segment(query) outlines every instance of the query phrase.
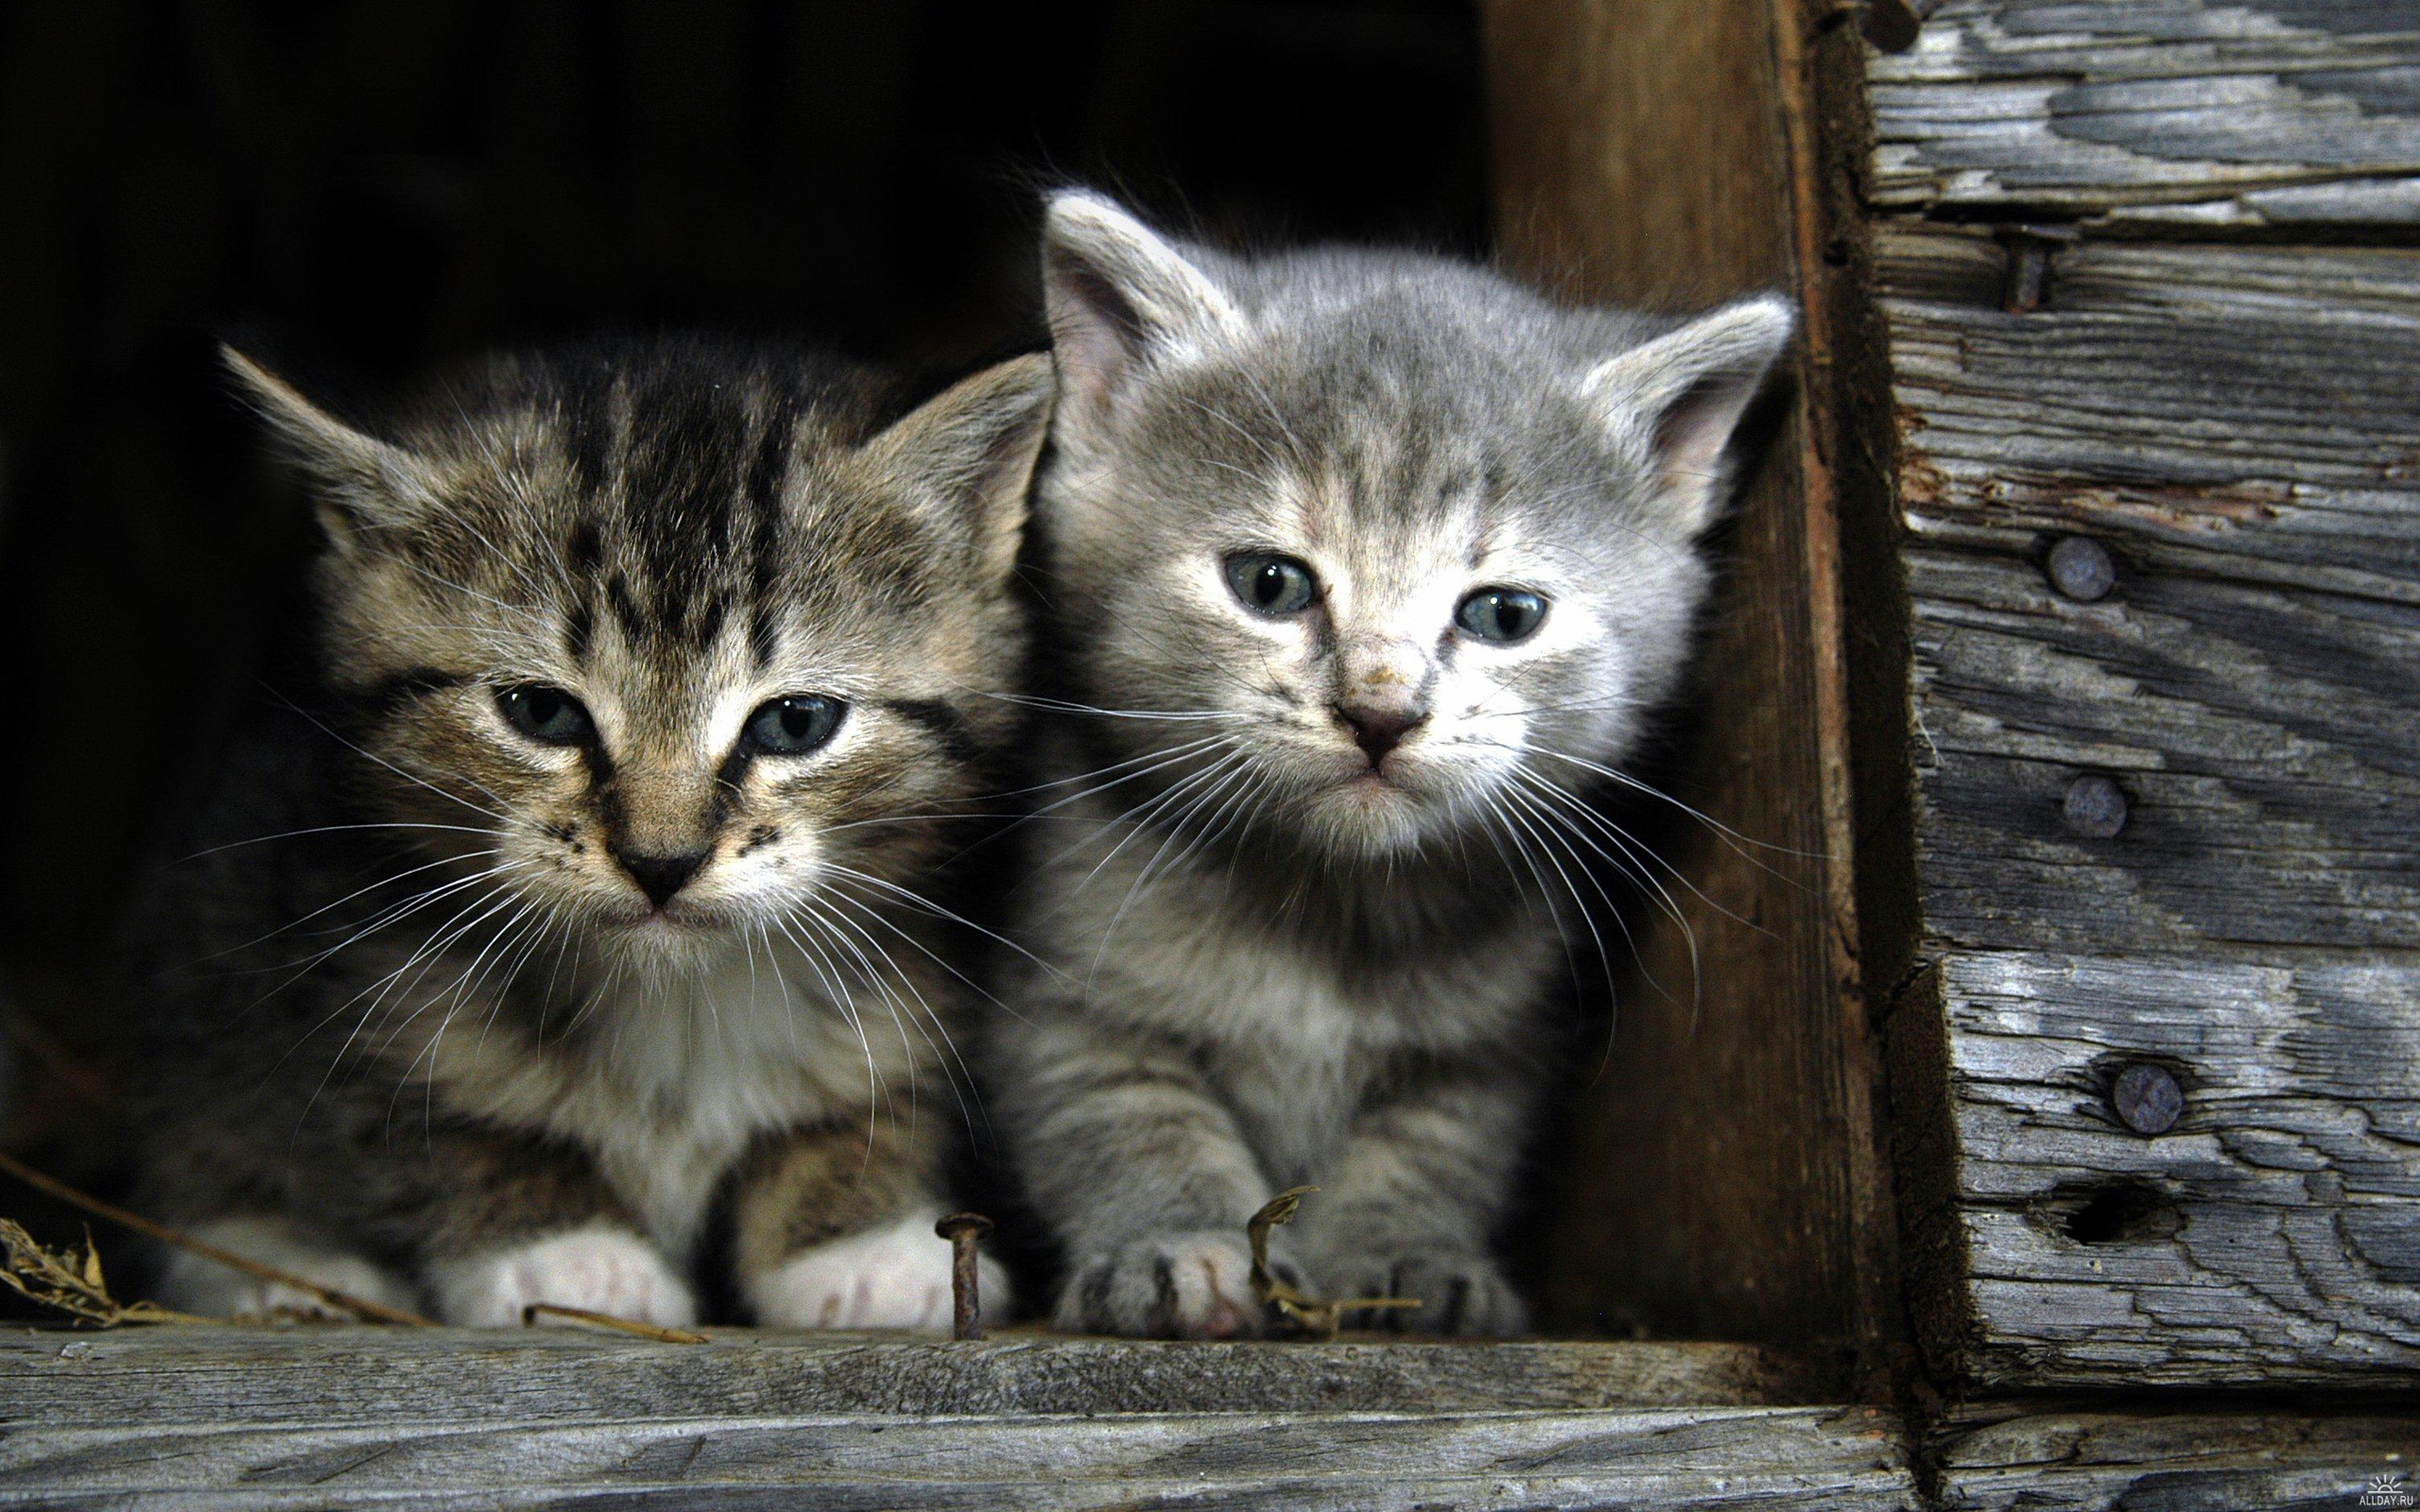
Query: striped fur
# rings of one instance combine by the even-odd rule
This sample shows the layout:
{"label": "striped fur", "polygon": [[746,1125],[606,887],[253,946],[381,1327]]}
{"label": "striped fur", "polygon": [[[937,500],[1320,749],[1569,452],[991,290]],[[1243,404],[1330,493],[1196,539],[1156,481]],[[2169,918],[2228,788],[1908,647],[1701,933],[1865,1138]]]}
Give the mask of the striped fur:
{"label": "striped fur", "polygon": [[[1597,896],[1579,876],[1616,841],[1589,824],[1582,795],[1632,749],[1681,671],[1710,573],[1697,541],[1722,503],[1722,462],[1735,425],[1790,329],[1779,301],[1751,300],[1687,323],[1554,308],[1488,272],[1418,255],[1326,250],[1246,259],[1166,241],[1100,198],[1071,193],[1051,204],[1043,262],[1063,390],[1035,507],[1052,614],[1053,772],[1076,824],[1026,892],[1025,926],[1046,967],[1027,971],[990,1041],[994,1111],[1025,1190],[1066,1255],[1055,1314],[1066,1327],[1150,1333],[1249,1333],[1265,1323],[1246,1288],[1243,1223],[1280,1188],[1321,1187],[1278,1242],[1280,1264],[1314,1292],[1417,1301],[1356,1322],[1426,1332],[1503,1333],[1522,1328],[1525,1309],[1490,1253],[1544,1076],[1548,984]],[[1493,587],[1541,594],[1547,615],[1515,644],[1458,629],[1465,597]],[[1236,562],[1298,560],[1317,593],[1282,614],[1247,608]]]}
{"label": "striped fur", "polygon": [[[1011,739],[1026,630],[1009,582],[1053,385],[1046,358],[1006,363],[906,413],[890,380],[819,355],[665,340],[502,357],[366,424],[339,419],[241,355],[230,364],[313,482],[328,541],[316,565],[318,682],[269,713],[224,769],[193,860],[167,868],[147,914],[156,962],[146,1201],[170,1219],[302,1235],[301,1249],[371,1263],[458,1321],[511,1323],[517,1298],[629,1307],[677,1322],[729,1290],[773,1321],[811,1324],[842,1315],[777,1276],[809,1254],[817,1285],[911,1300],[850,1321],[938,1326],[925,1306],[948,1247],[935,1239],[913,1285],[848,1271],[903,1252],[853,1239],[928,1213],[963,1088],[951,1048],[959,989],[935,876]],[[760,713],[786,696],[836,699],[843,709],[828,745],[798,753],[758,738]],[[576,697],[586,732],[551,744],[514,723],[515,689]],[[659,899],[641,879],[675,862],[693,870]]]}

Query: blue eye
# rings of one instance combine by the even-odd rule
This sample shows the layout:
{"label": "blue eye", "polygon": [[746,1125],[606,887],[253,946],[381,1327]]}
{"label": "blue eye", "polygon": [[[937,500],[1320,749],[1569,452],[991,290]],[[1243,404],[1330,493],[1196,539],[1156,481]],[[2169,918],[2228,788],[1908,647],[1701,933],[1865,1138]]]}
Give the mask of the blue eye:
{"label": "blue eye", "polygon": [[500,690],[495,696],[499,712],[515,730],[536,743],[551,746],[578,746],[594,737],[595,728],[591,715],[578,698],[562,689],[528,683]]}
{"label": "blue eye", "polygon": [[1547,612],[1547,602],[1538,594],[1518,589],[1493,587],[1477,590],[1463,599],[1456,612],[1456,623],[1464,632],[1481,641],[1508,644],[1526,640],[1537,630]]}
{"label": "blue eye", "polygon": [[743,740],[757,752],[774,755],[804,755],[823,747],[836,735],[846,708],[841,701],[821,696],[786,696],[767,701],[751,714],[743,731]]}
{"label": "blue eye", "polygon": [[1225,563],[1227,580],[1239,601],[1255,612],[1270,617],[1288,617],[1307,609],[1318,598],[1317,582],[1309,566],[1293,558],[1263,553],[1239,553],[1229,557]]}

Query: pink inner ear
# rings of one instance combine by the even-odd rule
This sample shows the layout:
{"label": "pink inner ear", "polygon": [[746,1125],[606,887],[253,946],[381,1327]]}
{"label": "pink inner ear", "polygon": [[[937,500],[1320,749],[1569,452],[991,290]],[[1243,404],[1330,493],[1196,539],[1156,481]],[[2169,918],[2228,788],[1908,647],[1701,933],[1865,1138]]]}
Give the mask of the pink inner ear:
{"label": "pink inner ear", "polygon": [[1138,360],[1144,335],[1141,317],[1107,277],[1082,260],[1062,251],[1051,253],[1046,266],[1046,302],[1063,396],[1088,407],[1103,406],[1122,385]]}
{"label": "pink inner ear", "polygon": [[1668,477],[1709,477],[1717,468],[1754,387],[1736,377],[1702,379],[1670,405],[1657,422],[1655,444]]}

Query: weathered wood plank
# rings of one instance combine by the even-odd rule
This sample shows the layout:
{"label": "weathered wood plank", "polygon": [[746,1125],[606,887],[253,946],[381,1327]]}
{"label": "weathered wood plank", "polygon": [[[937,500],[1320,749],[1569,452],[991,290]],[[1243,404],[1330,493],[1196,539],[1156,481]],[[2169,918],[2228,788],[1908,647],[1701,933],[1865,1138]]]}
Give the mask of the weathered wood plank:
{"label": "weathered wood plank", "polygon": [[[2266,966],[2202,960],[2004,954],[1951,954],[1939,967],[1940,1011],[1946,1014],[1960,1189],[1950,1222],[1965,1261],[1963,1316],[1943,1330],[1965,1340],[1962,1367],[1984,1384],[2409,1384],[2420,1375],[2420,964]],[[2111,1095],[2119,1074],[2135,1064],[2159,1068],[2183,1093],[2173,1126],[2153,1135],[2130,1127]]]}
{"label": "weathered wood plank", "polygon": [[[1927,931],[1942,945],[2091,950],[2329,945],[2420,947],[2420,254],[2081,245],[2058,256],[2048,306],[2022,316],[1998,309],[1999,250],[1980,237],[1932,231],[1879,238],[1901,431],[1900,501],[1908,529],[1919,863]],[[2091,537],[2118,564],[2117,587],[2096,603],[2063,597],[2042,570],[2048,544],[2069,533]],[[2075,832],[2061,810],[2069,784],[2093,773],[2114,778],[2129,803],[2124,830],[2108,838]]]}
{"label": "weathered wood plank", "polygon": [[2361,1500],[2385,1476],[2411,1492],[2420,1462],[2420,1415],[2369,1413],[2322,1416],[2269,1411],[2120,1414],[2090,1410],[2047,1411],[1997,1407],[1962,1414],[1936,1435],[1945,1512],[2075,1512],[2119,1507],[2157,1507],[2163,1512],[2331,1512],[2362,1506],[2410,1504]]}
{"label": "weathered wood plank", "polygon": [[0,1442],[0,1501],[77,1506],[175,1496],[179,1505],[345,1507],[611,1503],[616,1506],[878,1508],[1091,1508],[1173,1504],[1355,1509],[1427,1507],[1677,1507],[1910,1509],[1917,1505],[1893,1418],[1879,1409],[1849,1407],[1421,1416],[1219,1414],[1095,1418],[883,1417],[690,1418],[636,1422],[259,1427],[249,1425],[15,1430]]}
{"label": "weathered wood plank", "polygon": [[1772,1350],[1723,1344],[1132,1341],[1011,1333],[968,1342],[718,1329],[708,1346],[670,1346],[581,1331],[399,1330],[333,1325],[292,1329],[168,1327],[89,1334],[24,1328],[0,1332],[0,1422],[80,1428],[139,1420],[150,1424],[526,1420],[821,1413],[1392,1412],[1430,1414],[1683,1404],[1727,1405],[1817,1401],[1835,1367]]}
{"label": "weathered wood plank", "polygon": [[2172,220],[2189,229],[2420,224],[2420,14],[2405,0],[1947,0],[1926,20],[1910,50],[1875,56],[1867,71],[1875,136],[1870,170],[1873,201],[1886,209],[2000,216],[2023,211],[2066,218],[2108,214],[2119,221]]}

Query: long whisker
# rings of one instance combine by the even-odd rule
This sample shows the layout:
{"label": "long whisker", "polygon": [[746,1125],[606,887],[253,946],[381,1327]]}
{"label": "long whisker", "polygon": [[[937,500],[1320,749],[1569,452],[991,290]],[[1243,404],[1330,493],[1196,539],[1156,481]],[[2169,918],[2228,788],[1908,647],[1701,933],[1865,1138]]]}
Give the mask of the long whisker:
{"label": "long whisker", "polygon": [[380,766],[444,799],[509,826],[512,821],[509,814],[500,810],[510,808],[509,801],[474,781],[460,779],[500,806],[498,810],[486,809],[421,777],[350,741],[296,703],[272,688],[269,692],[291,710],[338,743]]}
{"label": "long whisker", "polygon": [[411,821],[382,821],[377,822],[322,825],[229,842],[176,858],[169,865],[181,865],[233,850],[281,840],[333,833],[402,829],[490,835],[494,833],[490,827],[451,825]]}

